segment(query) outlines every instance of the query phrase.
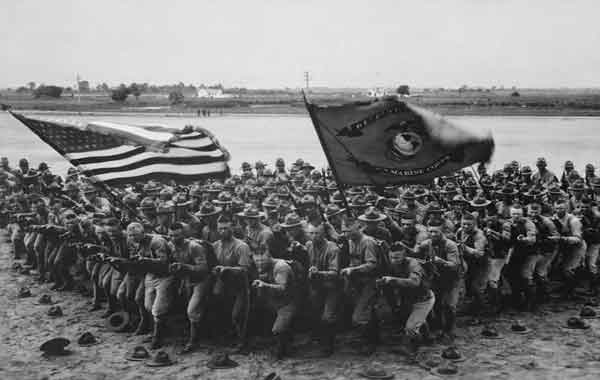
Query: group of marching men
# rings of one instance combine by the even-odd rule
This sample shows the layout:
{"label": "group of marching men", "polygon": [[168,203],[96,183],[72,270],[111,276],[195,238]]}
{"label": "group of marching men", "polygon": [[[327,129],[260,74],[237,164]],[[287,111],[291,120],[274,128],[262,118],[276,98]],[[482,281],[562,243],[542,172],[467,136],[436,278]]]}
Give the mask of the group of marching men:
{"label": "group of marching men", "polygon": [[279,358],[288,354],[293,331],[304,321],[318,341],[323,357],[333,353],[336,333],[345,321],[360,329],[362,353],[372,354],[378,341],[380,324],[379,304],[386,304],[404,331],[402,342],[408,352],[414,352],[420,342],[433,336],[452,341],[458,307],[464,303],[474,319],[496,314],[507,307],[532,311],[552,295],[571,300],[582,285],[594,296],[600,287],[597,263],[600,244],[600,214],[596,202],[600,197],[600,180],[591,164],[586,165],[584,175],[580,175],[569,160],[560,179],[547,168],[545,158],[538,158],[535,172],[515,161],[488,175],[485,166],[439,178],[430,185],[338,188],[329,171],[320,171],[300,159],[289,168],[278,158],[273,171],[262,162],[242,164],[242,172],[227,179],[188,186],[150,181],[119,189],[97,188],[71,167],[65,179],[53,174],[45,163],[33,170],[24,158],[14,170],[4,157],[0,164],[0,187],[2,194],[2,224],[9,232],[16,256],[35,268],[40,282],[51,282],[53,290],[62,291],[91,286],[93,310],[99,310],[106,298],[105,318],[120,309],[138,315],[135,334],[148,334],[152,349],[163,345],[168,317],[185,306],[189,323],[189,339],[182,352],[194,351],[203,332],[232,333],[239,349],[246,349],[250,337],[268,323],[275,340],[275,353]]}

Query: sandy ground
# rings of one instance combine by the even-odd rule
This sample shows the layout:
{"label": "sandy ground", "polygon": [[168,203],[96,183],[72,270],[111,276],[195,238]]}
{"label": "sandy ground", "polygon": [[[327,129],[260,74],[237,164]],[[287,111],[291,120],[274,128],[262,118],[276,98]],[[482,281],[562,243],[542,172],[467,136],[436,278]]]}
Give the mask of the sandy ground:
{"label": "sandy ground", "polygon": [[[348,334],[338,338],[338,350],[333,357],[326,359],[299,358],[299,353],[293,358],[278,362],[273,360],[264,349],[246,356],[232,355],[240,364],[238,368],[226,370],[210,370],[205,366],[211,354],[206,350],[184,356],[176,356],[178,362],[170,367],[150,368],[139,362],[131,362],[124,359],[126,352],[141,342],[141,338],[107,331],[99,312],[89,313],[90,300],[76,293],[53,293],[53,298],[59,301],[65,316],[53,319],[45,316],[48,307],[35,304],[39,295],[50,292],[47,285],[39,286],[29,277],[11,271],[10,247],[6,242],[6,234],[0,230],[0,359],[0,379],[117,379],[121,380],[140,379],[261,379],[274,370],[283,379],[360,379],[358,372],[374,362],[395,375],[395,379],[437,379],[429,371],[409,362],[405,357],[395,353],[393,344],[389,344],[389,331],[384,330],[384,342],[373,356],[365,358],[355,354]],[[568,317],[578,314],[579,306],[574,304],[552,304],[535,314],[506,314],[495,323],[503,338],[496,340],[479,339],[481,327],[459,327],[457,345],[467,360],[458,364],[460,374],[449,378],[480,379],[600,379],[600,319],[590,320],[592,328],[586,331],[568,330],[561,327]],[[45,340],[62,335],[71,340],[72,355],[47,359],[40,355],[39,347]],[[76,340],[84,331],[90,331],[101,339],[101,344],[85,348],[77,345]],[[511,321],[516,318],[524,321],[532,330],[528,335],[517,335],[510,332]],[[435,345],[421,348],[422,356],[438,357],[444,346]],[[21,286],[29,286],[34,297],[20,299],[15,295]],[[167,349],[175,356],[182,343],[181,338]]]}

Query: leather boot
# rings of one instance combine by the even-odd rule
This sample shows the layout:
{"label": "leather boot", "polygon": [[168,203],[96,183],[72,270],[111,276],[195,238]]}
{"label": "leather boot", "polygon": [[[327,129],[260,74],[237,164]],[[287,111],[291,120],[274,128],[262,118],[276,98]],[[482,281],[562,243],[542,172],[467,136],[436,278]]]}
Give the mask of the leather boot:
{"label": "leather boot", "polygon": [[446,335],[449,339],[453,340],[454,339],[454,335],[456,320],[456,311],[451,308],[446,308],[445,312],[444,313],[445,320],[445,324],[443,327],[444,335]]}
{"label": "leather boot", "polygon": [[288,332],[281,332],[276,336],[277,340],[277,343],[275,352],[275,356],[277,360],[281,360],[282,359],[286,356],[288,355],[288,346],[290,338],[290,333]]}
{"label": "leather boot", "polygon": [[163,344],[164,328],[164,322],[160,320],[155,318],[154,323],[154,327],[150,348],[152,349],[156,349],[161,348]]}
{"label": "leather boot", "polygon": [[198,340],[199,326],[200,324],[197,322],[190,322],[190,334],[188,342],[186,344],[180,353],[184,354],[192,352],[196,347],[197,341]]}
{"label": "leather boot", "polygon": [[358,351],[361,355],[368,356],[372,355],[376,350],[377,332],[373,325],[373,321],[362,328],[363,343]]}
{"label": "leather boot", "polygon": [[148,312],[142,307],[140,309],[139,307],[140,320],[136,329],[134,332],[135,335],[142,335],[147,333],[149,329],[150,317]]}
{"label": "leather boot", "polygon": [[527,286],[525,294],[526,309],[531,312],[535,311],[537,305],[536,300],[536,285],[532,283]]}
{"label": "leather boot", "polygon": [[334,351],[335,333],[335,324],[331,323],[324,323],[322,329],[321,333],[320,342],[321,348],[319,352],[319,357],[328,357],[332,355]]}
{"label": "leather boot", "polygon": [[107,298],[108,304],[107,309],[101,316],[101,318],[106,318],[113,314],[117,309],[117,303],[115,299],[111,296],[109,295]]}

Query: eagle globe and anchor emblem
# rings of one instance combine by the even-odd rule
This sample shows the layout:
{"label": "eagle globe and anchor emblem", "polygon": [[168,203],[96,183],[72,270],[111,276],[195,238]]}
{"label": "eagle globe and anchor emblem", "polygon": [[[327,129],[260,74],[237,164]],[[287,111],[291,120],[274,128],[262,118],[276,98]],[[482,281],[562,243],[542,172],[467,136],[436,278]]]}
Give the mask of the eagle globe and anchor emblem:
{"label": "eagle globe and anchor emblem", "polygon": [[392,155],[399,159],[403,159],[411,157],[415,155],[422,149],[424,142],[422,137],[417,133],[413,131],[402,131],[394,135],[390,140],[389,145]]}

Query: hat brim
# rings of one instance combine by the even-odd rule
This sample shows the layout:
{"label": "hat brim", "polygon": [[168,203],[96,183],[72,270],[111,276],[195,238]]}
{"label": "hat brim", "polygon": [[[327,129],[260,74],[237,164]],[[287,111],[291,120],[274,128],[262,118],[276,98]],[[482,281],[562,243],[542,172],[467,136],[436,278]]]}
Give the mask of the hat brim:
{"label": "hat brim", "polygon": [[237,216],[242,217],[248,219],[261,219],[267,216],[266,215],[264,212],[259,212],[259,214],[255,215],[248,215],[244,212],[240,212],[236,214]]}
{"label": "hat brim", "polygon": [[335,212],[328,214],[326,214],[327,219],[328,218],[336,216],[345,212],[347,210],[344,208],[341,209]]}
{"label": "hat brim", "polygon": [[375,219],[373,219],[367,218],[362,215],[359,215],[357,219],[364,222],[378,222],[382,221],[386,219],[386,216],[382,215],[380,215]]}
{"label": "hat brim", "polygon": [[435,368],[430,369],[430,373],[434,375],[439,377],[450,376],[458,376],[460,373],[457,369],[456,373],[443,373],[441,372],[439,367],[435,367]]}
{"label": "hat brim", "polygon": [[170,359],[170,357],[168,362],[163,362],[159,363],[151,360],[151,361],[146,362],[145,365],[149,367],[161,367],[170,366],[176,363],[176,360]]}
{"label": "hat brim", "polygon": [[[130,319],[130,315],[129,313],[124,311],[120,311],[112,314],[106,319],[106,326],[110,331],[117,332],[121,332],[129,325]],[[111,324],[111,320],[116,317],[119,317],[123,320],[117,325],[115,325]]]}
{"label": "hat brim", "polygon": [[389,380],[394,378],[394,374],[376,375],[372,375],[367,373],[363,371],[357,373],[362,377],[369,379],[376,380]]}
{"label": "hat brim", "polygon": [[202,217],[212,216],[216,215],[222,212],[222,209],[220,208],[216,208],[215,211],[207,213],[203,213],[199,211],[194,215]]}
{"label": "hat brim", "polygon": [[489,206],[492,202],[488,200],[486,202],[482,203],[475,203],[472,201],[468,203],[473,207],[477,208],[481,208]]}
{"label": "hat brim", "polygon": [[295,227],[302,226],[302,222],[297,222],[299,223],[294,223],[290,224],[282,223],[279,225],[283,228],[291,228]]}

